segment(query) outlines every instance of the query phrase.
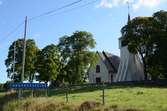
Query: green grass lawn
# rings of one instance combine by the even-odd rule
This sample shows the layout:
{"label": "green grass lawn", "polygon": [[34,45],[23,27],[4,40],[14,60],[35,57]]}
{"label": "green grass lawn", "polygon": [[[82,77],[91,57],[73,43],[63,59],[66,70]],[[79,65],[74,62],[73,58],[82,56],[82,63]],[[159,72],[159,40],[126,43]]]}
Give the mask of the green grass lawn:
{"label": "green grass lawn", "polygon": [[[131,108],[131,107],[134,108],[142,109],[148,111],[167,111],[167,88],[147,88],[139,87],[113,88],[111,87],[110,89],[106,89],[105,92],[105,105],[108,106],[115,105],[120,107]],[[69,95],[69,103],[78,104],[79,104],[85,101],[89,100],[93,101],[102,102],[102,91],[100,90],[93,90],[95,91],[75,93],[75,91],[74,91],[70,94]],[[61,94],[50,97],[58,101],[65,101],[65,94]]]}
{"label": "green grass lawn", "polygon": [[[133,108],[142,110],[147,111],[167,111],[167,88],[160,88],[154,87],[156,88],[146,87],[116,87],[110,86],[112,87],[107,87],[107,89],[105,89],[105,105],[106,107],[113,106],[117,106],[120,108]],[[68,91],[69,92],[68,97],[69,97],[69,101],[68,104],[73,104],[78,105],[84,102],[85,101],[91,101],[102,102],[102,90],[100,90],[100,88],[95,87],[97,88],[84,88],[75,90],[75,89]],[[55,102],[56,103],[64,102],[66,101],[65,97],[66,98],[64,91],[60,90],[49,90],[47,99]],[[15,102],[16,106],[19,106],[16,104]],[[45,97],[44,97],[45,99],[47,98]],[[1,93],[0,95],[1,97]]]}

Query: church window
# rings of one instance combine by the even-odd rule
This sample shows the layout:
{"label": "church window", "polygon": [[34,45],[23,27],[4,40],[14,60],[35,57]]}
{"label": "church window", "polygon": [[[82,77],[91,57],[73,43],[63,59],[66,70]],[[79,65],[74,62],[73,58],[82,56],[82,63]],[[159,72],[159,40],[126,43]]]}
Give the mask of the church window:
{"label": "church window", "polygon": [[100,65],[96,65],[96,73],[100,73]]}

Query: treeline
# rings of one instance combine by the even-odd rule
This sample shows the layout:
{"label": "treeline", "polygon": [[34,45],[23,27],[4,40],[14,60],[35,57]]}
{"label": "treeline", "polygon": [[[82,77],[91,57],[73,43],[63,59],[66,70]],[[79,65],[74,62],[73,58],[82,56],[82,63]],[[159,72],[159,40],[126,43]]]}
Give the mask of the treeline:
{"label": "treeline", "polygon": [[[66,83],[69,84],[76,84],[85,82],[87,78],[87,71],[90,66],[95,64],[98,58],[95,52],[91,51],[95,46],[96,43],[91,33],[83,31],[76,31],[70,36],[66,35],[60,38],[58,44],[52,44],[48,45],[42,49],[38,48],[34,40],[30,39],[27,40],[26,49],[26,57],[25,72],[24,79],[32,82],[35,78],[39,81],[50,82],[54,85],[58,85]],[[131,53],[135,53],[139,54],[144,68],[145,80],[167,79],[167,11],[160,11],[155,13],[150,17],[137,17],[133,19],[128,21],[128,24],[124,26],[121,30],[122,36],[123,42],[122,40],[122,45],[128,46],[128,48]],[[8,77],[12,79],[15,82],[19,82],[21,79],[22,65],[23,43],[23,39],[18,39],[12,43],[12,44],[9,48],[8,56],[5,61],[5,65],[7,66]],[[16,43],[15,58],[15,65],[14,62],[14,46]]]}
{"label": "treeline", "polygon": [[150,79],[154,80],[159,79],[167,79],[167,12],[165,11],[159,11],[155,13],[150,17],[137,17],[129,21],[127,25],[122,28],[121,32],[124,39],[123,42],[124,45],[128,45],[128,48],[130,52],[134,53],[138,53],[140,56],[144,66],[145,80]]}
{"label": "treeline", "polygon": [[[97,56],[95,52],[91,51],[90,50],[94,48],[96,43],[91,33],[84,31],[76,31],[70,36],[66,35],[62,37],[60,37],[58,44],[51,44],[46,46],[42,49],[39,49],[36,44],[34,40],[30,39],[26,40],[26,50],[25,69],[24,80],[28,80],[29,82],[33,82],[34,79],[42,82],[50,82],[54,85],[59,85],[67,83],[68,84],[74,84],[81,83],[85,82],[85,81],[87,77],[87,72],[88,68],[96,62],[97,58]],[[7,68],[8,77],[13,81],[16,82],[20,82],[21,80],[22,67],[23,47],[23,39],[19,39],[15,41],[14,41],[9,48],[7,59],[5,60],[5,64]]]}

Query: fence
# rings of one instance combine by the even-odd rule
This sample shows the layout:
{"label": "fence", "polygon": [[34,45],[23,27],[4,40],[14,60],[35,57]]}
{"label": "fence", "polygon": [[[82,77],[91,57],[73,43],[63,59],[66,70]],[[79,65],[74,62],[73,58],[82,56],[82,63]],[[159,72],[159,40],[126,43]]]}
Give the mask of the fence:
{"label": "fence", "polygon": [[104,84],[85,84],[81,85],[69,85],[62,87],[60,87],[52,89],[53,88],[48,89],[48,95],[46,96],[50,97],[54,97],[55,96],[59,101],[64,102],[71,102],[69,103],[73,102],[76,103],[82,101],[97,101],[103,103],[101,104],[105,104],[105,89],[106,85]]}
{"label": "fence", "polygon": [[[38,97],[44,96],[47,97],[51,97],[57,99],[57,101],[62,102],[78,103],[84,101],[96,101],[102,103],[104,106],[107,102],[108,104],[111,100],[112,99],[116,99],[115,95],[113,95],[111,91],[112,91],[112,89],[118,89],[118,93],[119,92],[123,91],[119,89],[123,88],[127,88],[127,91],[128,89],[130,93],[132,87],[167,87],[167,81],[142,81],[138,82],[122,82],[109,84],[105,83],[101,84],[91,84],[73,85],[68,85],[60,87],[55,88],[51,88],[40,90],[23,90],[22,92],[22,96],[25,97],[33,96]],[[139,91],[138,93],[143,93]],[[107,90],[110,89],[111,89],[111,90]]]}

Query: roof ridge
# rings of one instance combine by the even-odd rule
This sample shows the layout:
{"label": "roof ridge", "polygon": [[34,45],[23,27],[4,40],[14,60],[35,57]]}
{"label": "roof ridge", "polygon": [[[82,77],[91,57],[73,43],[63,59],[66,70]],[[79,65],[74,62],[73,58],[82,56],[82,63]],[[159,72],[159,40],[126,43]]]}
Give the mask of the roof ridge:
{"label": "roof ridge", "polygon": [[113,64],[110,60],[106,53],[104,52],[106,51],[102,51],[102,53],[111,66],[113,68],[114,72],[117,72],[117,70]]}

